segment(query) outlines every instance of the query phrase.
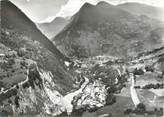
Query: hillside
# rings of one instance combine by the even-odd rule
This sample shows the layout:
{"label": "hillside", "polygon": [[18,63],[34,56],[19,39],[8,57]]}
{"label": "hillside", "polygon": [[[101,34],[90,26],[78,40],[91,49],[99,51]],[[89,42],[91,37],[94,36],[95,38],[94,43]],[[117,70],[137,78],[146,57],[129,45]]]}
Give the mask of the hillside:
{"label": "hillside", "polygon": [[55,91],[53,95],[61,95],[59,96],[65,95],[72,90],[77,89],[79,85],[74,84],[74,79],[76,78],[74,73],[68,70],[65,62],[69,62],[67,57],[66,57],[58,50],[56,48],[51,41],[44,36],[37,28],[31,20],[19,9],[13,4],[9,1],[5,0],[6,1],[1,1],[1,30],[0,28],[1,33],[0,44],[0,116],[4,116],[2,114],[18,114],[23,112],[23,114],[39,113],[43,111],[47,106],[48,110],[53,103],[50,99],[51,97],[46,89],[50,91]]}
{"label": "hillside", "polygon": [[[73,20],[66,26],[64,30],[54,37],[53,41],[54,41],[58,49],[64,53],[69,56],[84,57],[94,56],[99,55],[108,55],[120,57],[129,57],[127,56],[133,57],[138,53],[144,50],[148,50],[152,49],[157,47],[163,43],[161,37],[162,37],[163,27],[161,27],[163,23],[153,19],[151,19],[145,16],[140,16],[134,15],[126,11],[122,10],[116,6],[111,5],[105,2],[100,2],[95,6],[88,3],[84,4],[77,14],[72,17]],[[153,30],[158,30],[156,29],[160,29],[159,33],[155,33],[157,34],[155,38],[152,35]],[[156,40],[155,44],[152,40]],[[153,44],[153,48],[152,47]]]}
{"label": "hillside", "polygon": [[[154,116],[162,116],[163,114],[162,99],[164,94],[162,89],[164,85],[162,82],[164,77],[164,56],[163,35],[164,29],[159,21],[151,19],[146,16],[137,16],[107,3],[101,2],[95,6],[87,3],[81,8],[79,12],[72,17],[70,23],[54,38],[53,43],[37,29],[36,25],[16,6],[11,2],[7,0],[1,0],[0,15],[1,24],[0,51],[0,116],[4,117],[8,116],[21,117],[27,116],[32,117],[87,117],[91,116],[95,117],[106,116],[116,116],[120,117],[137,116],[149,117]],[[135,98],[138,100],[136,104]],[[70,59],[67,55],[73,58]]]}
{"label": "hillside", "polygon": [[36,27],[33,22],[18,9],[14,6],[12,6],[7,2],[3,2],[2,0],[1,7],[1,18],[2,16],[1,23],[1,27],[4,28],[5,28],[20,32],[20,31],[24,33],[26,35],[33,40],[39,41],[42,45],[53,53],[56,54],[57,57],[60,58],[66,59],[67,58],[63,56],[56,48],[51,41],[48,40]]}
{"label": "hillside", "polygon": [[[115,84],[115,78],[120,72],[118,74],[117,69],[113,66],[102,66],[94,70],[94,66],[85,62],[80,65],[80,61],[76,60],[72,62],[59,51],[56,48],[36,27],[32,21],[18,8],[13,4],[9,1],[1,1],[1,27],[0,50],[0,116],[54,116],[66,113],[69,115],[75,111],[82,110],[87,110],[91,111],[101,107],[108,103],[114,103],[114,98],[113,93],[109,93],[109,95],[106,93],[108,89],[108,85],[113,86],[115,90],[112,91],[115,92],[118,90],[121,90],[123,84],[120,84],[126,81],[124,77],[120,78],[120,82],[118,82],[119,88]],[[101,73],[102,81],[92,74],[103,72],[101,71],[106,71],[103,73]],[[107,83],[105,79],[108,79],[108,83]],[[89,75],[88,73],[92,71]],[[110,76],[109,78],[106,76]]]}
{"label": "hillside", "polygon": [[119,4],[118,7],[122,9],[135,15],[144,15],[149,17],[150,18],[156,19],[158,20],[162,20],[161,16],[162,12],[162,8],[155,7],[143,4],[135,3],[125,3],[123,4]]}

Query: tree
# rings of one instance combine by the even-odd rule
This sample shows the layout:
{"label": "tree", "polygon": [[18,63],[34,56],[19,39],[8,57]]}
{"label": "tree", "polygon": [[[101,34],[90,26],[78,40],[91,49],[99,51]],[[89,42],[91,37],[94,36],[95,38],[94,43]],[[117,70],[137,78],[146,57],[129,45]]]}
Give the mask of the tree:
{"label": "tree", "polygon": [[116,97],[112,94],[108,94],[106,98],[106,103],[107,105],[111,105],[116,102]]}
{"label": "tree", "polygon": [[131,109],[126,109],[124,112],[125,115],[130,115],[128,114],[132,113],[133,110]]}
{"label": "tree", "polygon": [[145,72],[141,69],[137,69],[137,67],[133,72],[134,75],[143,75],[144,73]]}
{"label": "tree", "polygon": [[10,58],[8,61],[8,63],[11,67],[11,65],[15,64],[15,62],[14,58]]}
{"label": "tree", "polygon": [[138,111],[136,112],[141,112],[142,113],[146,111],[146,107],[143,103],[139,103],[137,106],[136,110]]}
{"label": "tree", "polygon": [[145,69],[148,73],[149,70],[150,72],[154,72],[154,70],[153,66],[149,66],[151,65],[147,66],[146,65]]}

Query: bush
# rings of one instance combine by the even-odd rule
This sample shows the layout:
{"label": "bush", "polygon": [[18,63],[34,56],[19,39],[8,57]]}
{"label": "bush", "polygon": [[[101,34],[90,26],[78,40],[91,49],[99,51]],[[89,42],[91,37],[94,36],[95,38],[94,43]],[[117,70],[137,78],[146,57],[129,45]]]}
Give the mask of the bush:
{"label": "bush", "polygon": [[26,52],[27,51],[23,48],[21,48],[17,51],[19,52],[17,53],[19,57],[21,57],[25,56]]}
{"label": "bush", "polygon": [[140,89],[142,87],[138,86],[134,86],[135,89]]}
{"label": "bush", "polygon": [[145,72],[141,69],[137,69],[137,67],[133,72],[134,75],[143,75],[144,73]]}
{"label": "bush", "polygon": [[14,58],[10,58],[8,61],[8,64],[11,65],[15,64],[15,62]]}
{"label": "bush", "polygon": [[126,109],[124,112],[125,115],[130,115],[128,114],[132,113],[133,110],[131,109]]}
{"label": "bush", "polygon": [[138,112],[143,113],[146,111],[146,107],[143,103],[139,103],[141,104],[138,104],[135,110]]}
{"label": "bush", "polygon": [[160,84],[158,83],[156,84],[149,84],[142,87],[142,89],[152,89],[150,88],[157,89],[162,89],[164,86],[164,84]]}
{"label": "bush", "polygon": [[19,101],[19,96],[16,96],[14,101],[17,108],[20,106]]}
{"label": "bush", "polygon": [[111,105],[116,102],[116,97],[112,94],[108,94],[106,98],[106,105]]}
{"label": "bush", "polygon": [[148,73],[148,71],[153,72],[154,72],[154,70],[153,66],[146,66],[145,69]]}
{"label": "bush", "polygon": [[109,93],[107,94],[114,93],[117,91],[117,88],[114,86],[110,86],[112,87],[108,88],[107,92]]}

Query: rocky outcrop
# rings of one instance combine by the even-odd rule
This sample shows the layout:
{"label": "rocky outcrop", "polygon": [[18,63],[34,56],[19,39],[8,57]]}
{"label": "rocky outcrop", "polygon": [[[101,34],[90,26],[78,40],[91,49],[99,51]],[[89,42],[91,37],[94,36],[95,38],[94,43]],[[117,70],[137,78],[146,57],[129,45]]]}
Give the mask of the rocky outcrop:
{"label": "rocky outcrop", "polygon": [[101,81],[97,80],[96,81],[87,85],[86,88],[84,88],[82,93],[80,93],[76,96],[74,97],[73,104],[75,109],[87,109],[85,110],[89,109],[88,110],[96,108],[99,108],[105,105],[106,103],[106,98],[108,94],[107,95],[107,90],[105,86]]}
{"label": "rocky outcrop", "polygon": [[[64,112],[67,112],[67,114],[71,114],[74,110],[72,109],[79,109],[84,107],[88,105],[89,109],[91,109],[97,107],[101,107],[105,105],[105,101],[107,93],[105,87],[100,81],[96,81],[93,83],[89,84],[89,80],[85,77],[85,81],[81,86],[81,88],[76,91],[68,93],[67,95],[63,95],[58,91],[55,89],[55,85],[56,85],[53,81],[53,76],[51,72],[46,72],[40,69],[35,65],[33,63],[33,67],[30,68],[27,74],[27,79],[24,81],[14,86],[7,90],[0,93],[2,107],[1,105],[1,112],[5,112],[10,113],[15,115],[28,114],[37,114],[52,115],[54,116],[59,115]],[[77,100],[76,101],[77,98],[81,98]],[[12,91],[13,93],[10,92]]]}

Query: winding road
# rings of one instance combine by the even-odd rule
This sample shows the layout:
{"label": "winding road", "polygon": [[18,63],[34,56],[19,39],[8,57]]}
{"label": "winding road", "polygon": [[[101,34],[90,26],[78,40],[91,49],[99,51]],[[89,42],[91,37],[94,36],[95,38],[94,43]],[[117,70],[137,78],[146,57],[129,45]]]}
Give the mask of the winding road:
{"label": "winding road", "polygon": [[4,90],[3,89],[0,93],[0,95],[3,94],[4,94],[11,90],[16,88],[18,86],[16,85],[21,86],[27,82],[28,82],[29,78],[28,79],[29,71],[29,70],[26,71],[27,73],[26,72],[27,76],[25,80],[15,85],[8,89]]}

